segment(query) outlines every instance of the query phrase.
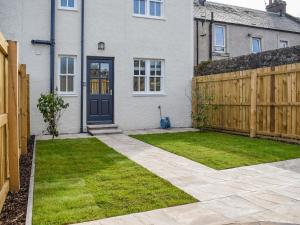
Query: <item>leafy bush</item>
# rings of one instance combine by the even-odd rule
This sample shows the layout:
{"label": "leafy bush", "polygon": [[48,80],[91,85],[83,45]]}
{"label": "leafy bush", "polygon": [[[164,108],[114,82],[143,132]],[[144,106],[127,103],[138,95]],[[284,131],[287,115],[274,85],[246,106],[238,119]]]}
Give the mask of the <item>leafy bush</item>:
{"label": "leafy bush", "polygon": [[63,110],[67,109],[69,106],[69,104],[64,102],[63,98],[59,96],[55,93],[50,93],[48,94],[41,94],[41,95],[38,101],[37,107],[42,114],[43,116],[44,122],[47,123],[47,130],[52,137],[53,140],[55,138],[53,137],[58,137],[59,133],[58,128],[58,123],[62,115]]}
{"label": "leafy bush", "polygon": [[194,121],[196,121],[197,127],[198,128],[201,130],[210,127],[210,120],[209,116],[212,112],[218,108],[214,105],[212,103],[214,99],[214,97],[212,96],[204,96],[198,93],[196,94],[195,92],[194,96],[196,103],[196,112],[194,112],[192,116]]}

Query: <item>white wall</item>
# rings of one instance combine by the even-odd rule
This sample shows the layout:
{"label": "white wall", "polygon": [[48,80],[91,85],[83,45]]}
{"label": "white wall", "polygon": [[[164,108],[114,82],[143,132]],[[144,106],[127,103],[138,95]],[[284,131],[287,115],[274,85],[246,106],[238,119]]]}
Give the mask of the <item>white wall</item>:
{"label": "white wall", "polygon": [[[191,127],[191,104],[189,99],[186,95],[191,96],[191,81],[193,74],[193,27],[192,0],[187,1],[177,0],[165,0],[165,19],[159,20],[133,17],[133,0],[87,0],[86,4],[85,61],[87,56],[104,56],[115,57],[115,93],[114,112],[115,122],[123,129],[142,129],[159,127],[159,116],[158,105],[162,106],[163,114],[169,116],[174,127]],[[5,3],[0,2],[0,15],[6,10],[19,16],[15,17],[11,15],[3,14],[6,20],[0,20],[0,30],[21,42],[21,63],[25,63],[31,76],[31,125],[32,133],[37,134],[44,130],[43,122],[39,113],[36,108],[37,100],[40,94],[49,90],[49,46],[34,46],[30,44],[31,39],[41,39],[50,40],[50,1],[42,0],[13,0]],[[57,71],[57,57],[62,54],[77,55],[76,96],[63,97],[70,104],[70,108],[64,113],[60,128],[63,133],[77,133],[80,129],[80,17],[81,9],[80,0],[78,0],[78,11],[72,11],[56,10],[56,73]],[[152,58],[165,60],[165,96],[134,97],[133,92],[133,58]],[[97,46],[98,41],[106,42],[106,51],[98,51]],[[86,117],[86,105],[84,105],[84,120]],[[8,23],[14,26],[3,26]],[[16,13],[16,4],[19,8]]]}

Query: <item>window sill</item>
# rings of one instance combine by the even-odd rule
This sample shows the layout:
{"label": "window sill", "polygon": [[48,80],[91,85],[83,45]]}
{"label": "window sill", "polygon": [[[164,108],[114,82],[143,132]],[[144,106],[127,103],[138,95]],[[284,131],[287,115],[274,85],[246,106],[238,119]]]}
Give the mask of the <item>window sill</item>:
{"label": "window sill", "polygon": [[59,96],[64,97],[78,97],[78,94],[74,93],[58,93]]}
{"label": "window sill", "polygon": [[147,19],[160,20],[164,21],[167,19],[164,17],[159,17],[151,16],[143,15],[133,14],[133,17],[145,19]]}
{"label": "window sill", "polygon": [[164,97],[167,95],[164,93],[133,93],[132,96],[135,97]]}
{"label": "window sill", "polygon": [[78,8],[72,8],[62,7],[58,7],[58,10],[65,11],[72,11],[77,12],[78,10]]}
{"label": "window sill", "polygon": [[215,51],[213,52],[213,56],[217,56],[226,57],[230,57],[230,53],[223,52],[219,52]]}

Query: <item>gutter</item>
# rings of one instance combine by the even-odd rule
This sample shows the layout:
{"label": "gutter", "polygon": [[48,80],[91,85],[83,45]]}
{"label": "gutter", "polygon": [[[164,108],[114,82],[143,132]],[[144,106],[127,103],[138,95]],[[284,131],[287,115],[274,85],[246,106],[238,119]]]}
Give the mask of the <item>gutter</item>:
{"label": "gutter", "polygon": [[55,77],[54,71],[55,71],[54,67],[55,59],[55,9],[55,0],[51,0],[51,12],[50,31],[50,41],[48,40],[31,40],[31,43],[34,45],[46,45],[50,46],[50,92],[53,93],[54,91],[54,75]]}
{"label": "gutter", "polygon": [[213,46],[212,48],[213,42],[212,37],[213,33],[212,35],[213,31],[212,31],[214,20],[214,14],[215,13],[211,12],[211,19],[209,25],[209,59],[212,60],[212,52]]}
{"label": "gutter", "polygon": [[199,22],[197,19],[196,24],[197,27],[196,32],[196,37],[197,35],[196,40],[196,48],[197,52],[196,53],[196,57],[197,63],[196,63],[198,66],[199,62]]}
{"label": "gutter", "polygon": [[84,74],[84,28],[85,10],[85,2],[86,1],[82,0],[81,4],[81,93],[80,106],[81,104],[80,111],[80,132],[83,133],[83,94],[84,80],[83,82]]}

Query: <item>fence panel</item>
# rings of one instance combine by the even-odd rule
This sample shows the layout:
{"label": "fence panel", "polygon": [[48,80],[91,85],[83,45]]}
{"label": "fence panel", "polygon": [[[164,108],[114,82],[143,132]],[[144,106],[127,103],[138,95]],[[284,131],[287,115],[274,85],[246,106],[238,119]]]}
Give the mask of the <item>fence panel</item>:
{"label": "fence panel", "polygon": [[[195,77],[193,83],[193,115],[197,114],[200,105],[199,99],[206,99],[204,103],[215,107],[210,107],[208,120],[211,127],[218,129],[247,133],[251,136],[260,135],[292,139],[300,139],[300,63],[294,64],[263,68],[212,75]],[[195,120],[193,125],[198,126]],[[208,97],[213,98],[207,101]]]}
{"label": "fence panel", "polygon": [[8,95],[7,91],[8,79],[8,45],[1,33],[0,34],[0,210],[1,210],[7,194],[9,190],[9,177],[8,148]]}
{"label": "fence panel", "polygon": [[23,154],[27,152],[27,147],[29,139],[29,124],[30,120],[29,107],[29,77],[26,73],[26,65],[18,65],[18,47],[17,42],[11,41],[6,41],[0,32],[0,212],[2,208],[8,191],[18,191],[20,187],[20,175],[19,166],[20,148]]}

